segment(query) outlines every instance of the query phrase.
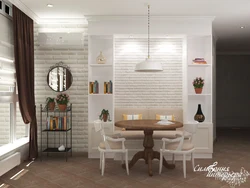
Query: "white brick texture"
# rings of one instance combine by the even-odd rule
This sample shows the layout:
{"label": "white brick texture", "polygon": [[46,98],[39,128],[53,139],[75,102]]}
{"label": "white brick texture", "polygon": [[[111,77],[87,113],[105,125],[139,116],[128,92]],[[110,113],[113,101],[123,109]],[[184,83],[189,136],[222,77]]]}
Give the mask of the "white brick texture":
{"label": "white brick texture", "polygon": [[150,58],[154,59],[157,62],[161,62],[163,67],[164,71],[155,73],[143,72],[135,72],[135,65],[144,60],[147,56],[147,39],[143,38],[120,38],[115,40],[115,107],[130,108],[182,108],[182,102],[182,55],[183,51],[182,46],[182,39],[178,38],[152,38],[150,41]]}
{"label": "white brick texture", "polygon": [[[88,146],[87,142],[88,138],[88,101],[87,97],[88,85],[88,47],[87,32],[88,28],[87,25],[75,25],[71,24],[66,27],[70,29],[79,28],[84,28],[84,44],[81,46],[65,46],[59,45],[45,46],[40,45],[38,41],[38,28],[55,28],[55,25],[41,25],[35,24],[34,30],[35,44],[35,96],[37,108],[38,136],[38,143],[40,148],[40,104],[45,105],[46,97],[55,97],[58,93],[51,90],[47,83],[47,75],[50,67],[61,61],[65,64],[69,66],[73,77],[73,82],[70,88],[65,93],[69,94],[70,98],[70,102],[73,106],[73,116],[72,121],[73,132],[72,130],[73,138],[72,142],[73,144],[73,152],[80,152],[87,151]],[[59,134],[49,133],[49,143],[55,147],[59,147],[62,141],[59,142]],[[47,122],[46,121],[46,113],[43,114],[43,123]],[[45,144],[46,138],[46,133],[43,133],[43,141]],[[60,133],[61,138],[64,133]],[[61,36],[58,34],[58,38]]]}

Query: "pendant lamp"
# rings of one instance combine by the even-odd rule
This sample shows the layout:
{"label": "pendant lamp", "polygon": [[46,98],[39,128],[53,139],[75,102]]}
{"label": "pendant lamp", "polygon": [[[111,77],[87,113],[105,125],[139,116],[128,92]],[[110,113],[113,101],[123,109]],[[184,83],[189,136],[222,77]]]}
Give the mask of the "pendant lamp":
{"label": "pendant lamp", "polygon": [[161,63],[155,62],[151,59],[150,58],[150,5],[148,5],[148,57],[144,60],[146,61],[141,62],[137,64],[136,63],[135,71],[144,72],[154,72],[163,71],[163,69]]}

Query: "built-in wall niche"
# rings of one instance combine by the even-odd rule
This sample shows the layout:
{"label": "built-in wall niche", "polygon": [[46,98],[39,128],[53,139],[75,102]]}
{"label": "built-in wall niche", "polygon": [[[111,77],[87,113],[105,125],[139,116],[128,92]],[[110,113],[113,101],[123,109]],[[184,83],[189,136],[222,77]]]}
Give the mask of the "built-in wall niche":
{"label": "built-in wall niche", "polygon": [[[198,108],[198,104],[201,104],[201,108],[203,113],[205,117],[204,123],[212,124],[212,111],[213,107],[212,98],[212,74],[213,67],[212,56],[212,35],[205,36],[193,36],[187,37],[187,61],[184,66],[187,71],[186,84],[185,82],[187,95],[183,97],[186,98],[184,104],[185,104],[184,109],[187,113],[184,113],[184,120],[188,122],[194,121],[194,116],[196,113]],[[193,82],[196,77],[201,77],[204,81],[204,85],[201,94],[197,94],[194,89]],[[194,64],[193,61],[196,58],[204,58],[207,64]]]}

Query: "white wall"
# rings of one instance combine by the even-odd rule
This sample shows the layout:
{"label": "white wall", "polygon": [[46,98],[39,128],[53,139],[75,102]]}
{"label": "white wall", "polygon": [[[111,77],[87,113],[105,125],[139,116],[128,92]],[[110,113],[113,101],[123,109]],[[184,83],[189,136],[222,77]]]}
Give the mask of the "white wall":
{"label": "white wall", "polygon": [[[76,28],[85,30],[84,34],[84,45],[80,46],[72,46],[60,45],[44,46],[40,45],[38,41],[38,30],[42,28],[47,28],[51,30],[56,29],[61,27],[61,25],[53,24],[55,25],[50,24],[46,25],[47,24],[39,25],[35,24],[35,30],[34,28],[35,36],[35,96],[37,108],[38,134],[38,143],[40,148],[40,104],[44,105],[47,97],[55,97],[58,93],[51,90],[47,83],[47,76],[49,68],[57,63],[61,61],[70,67],[73,78],[73,82],[69,90],[65,91],[70,95],[70,101],[73,105],[73,152],[78,152],[87,151],[88,128],[87,124],[88,112],[88,98],[87,100],[88,83],[87,78],[88,80],[88,52],[87,25],[80,25],[82,24],[75,25],[73,24],[67,25],[64,27],[73,30]],[[43,122],[46,122],[45,116],[45,112],[43,115]],[[53,144],[53,139],[49,142]],[[59,147],[59,142],[55,145]],[[51,138],[53,138],[53,134],[51,134]],[[43,137],[45,139],[45,132]],[[58,38],[61,36],[58,34]]]}
{"label": "white wall", "polygon": [[183,84],[182,75],[182,55],[183,51],[182,46],[182,38],[151,38],[150,43],[151,45],[150,50],[150,56],[153,60],[162,64],[164,71],[155,73],[139,73],[134,71],[137,63],[144,61],[147,56],[147,38],[115,38],[115,107],[144,108],[182,108],[182,82]]}

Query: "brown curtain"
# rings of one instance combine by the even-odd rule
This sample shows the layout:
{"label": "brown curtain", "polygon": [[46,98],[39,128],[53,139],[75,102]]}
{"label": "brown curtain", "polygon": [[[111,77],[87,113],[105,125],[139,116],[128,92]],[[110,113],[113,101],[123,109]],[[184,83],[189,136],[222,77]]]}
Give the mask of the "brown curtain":
{"label": "brown curtain", "polygon": [[30,130],[29,151],[29,159],[37,158],[38,154],[37,137],[37,127],[36,112],[34,90],[34,39],[33,24],[33,20],[21,11],[15,6],[13,4],[13,22],[14,44],[14,49],[15,63],[16,73],[18,92],[19,102],[19,106],[22,116],[24,123],[26,124],[30,123]]}

